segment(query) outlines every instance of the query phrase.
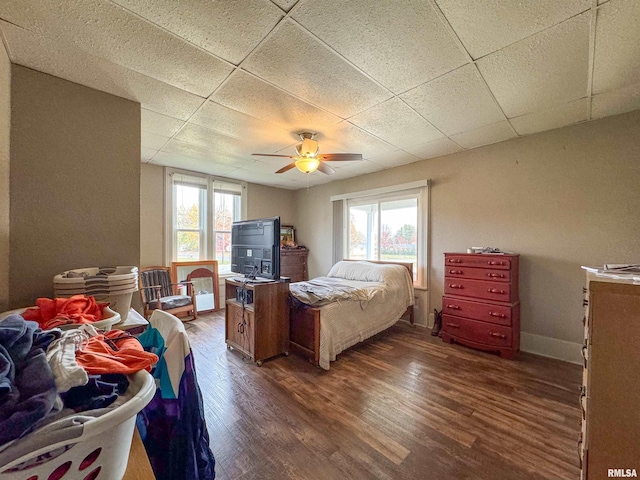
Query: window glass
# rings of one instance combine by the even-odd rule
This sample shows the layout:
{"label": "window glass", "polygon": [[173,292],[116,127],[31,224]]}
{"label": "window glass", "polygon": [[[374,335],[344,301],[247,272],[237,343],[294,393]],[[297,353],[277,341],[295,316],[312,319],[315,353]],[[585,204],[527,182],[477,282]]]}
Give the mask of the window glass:
{"label": "window glass", "polygon": [[417,272],[417,260],[418,244],[417,238],[418,224],[417,226],[418,215],[417,198],[385,202],[381,202],[380,207],[381,224],[380,243],[380,260],[387,260],[407,262],[413,263],[414,277]]}
{"label": "window glass", "polygon": [[202,258],[201,254],[203,249],[204,232],[203,231],[203,215],[205,207],[205,197],[203,188],[177,184],[175,188],[176,240],[177,260],[182,261],[197,260]]}
{"label": "window glass", "polygon": [[418,225],[418,193],[406,195],[386,195],[376,200],[365,200],[361,199],[348,202],[348,218],[347,259],[395,261],[413,263],[414,281],[418,280]]}
{"label": "window glass", "polygon": [[173,261],[192,261],[212,259],[218,260],[218,273],[230,272],[230,262],[231,226],[233,222],[241,220],[242,185],[215,181],[210,177],[200,177],[172,172],[168,174],[172,180],[172,217]]}

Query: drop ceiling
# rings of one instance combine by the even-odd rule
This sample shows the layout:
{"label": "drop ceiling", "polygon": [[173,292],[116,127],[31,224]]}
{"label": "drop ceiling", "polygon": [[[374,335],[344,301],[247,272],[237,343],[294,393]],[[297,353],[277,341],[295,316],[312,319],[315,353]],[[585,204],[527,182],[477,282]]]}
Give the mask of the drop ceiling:
{"label": "drop ceiling", "polygon": [[[640,108],[640,2],[636,0],[484,0],[273,0],[112,0],[4,0],[0,5],[0,31],[12,62],[141,103],[142,161],[290,189],[351,177]],[[322,153],[363,153],[364,162],[331,162],[337,173],[329,176],[316,172],[308,176],[294,169],[279,175],[273,173],[291,160],[251,156],[252,152],[292,154],[300,131],[316,132]]]}

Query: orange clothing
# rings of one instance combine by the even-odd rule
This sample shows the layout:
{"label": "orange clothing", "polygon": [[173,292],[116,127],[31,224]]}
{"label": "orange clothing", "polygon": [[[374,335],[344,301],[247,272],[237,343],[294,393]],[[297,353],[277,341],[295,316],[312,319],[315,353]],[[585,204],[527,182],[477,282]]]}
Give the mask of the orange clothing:
{"label": "orange clothing", "polygon": [[91,338],[76,352],[76,362],[89,374],[100,374],[111,373],[132,374],[140,370],[150,371],[152,366],[158,361],[157,355],[145,351],[138,340],[126,332],[119,330],[111,330]]}
{"label": "orange clothing", "polygon": [[93,296],[75,295],[69,298],[58,298],[54,299],[44,298],[38,298],[36,302],[37,308],[31,308],[22,313],[22,317],[26,320],[32,320],[37,322],[42,329],[49,329],[68,324],[81,324],[92,323],[103,318],[102,311],[110,303],[98,303]]}

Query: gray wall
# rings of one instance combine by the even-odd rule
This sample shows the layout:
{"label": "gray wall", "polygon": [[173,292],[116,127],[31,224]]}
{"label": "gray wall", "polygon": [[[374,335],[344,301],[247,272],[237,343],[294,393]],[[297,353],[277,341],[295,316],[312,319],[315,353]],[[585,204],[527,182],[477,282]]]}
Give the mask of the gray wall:
{"label": "gray wall", "polygon": [[9,298],[9,233],[10,229],[9,216],[9,199],[10,133],[10,101],[11,67],[6,50],[2,41],[0,41],[0,313],[8,308]]}
{"label": "gray wall", "polygon": [[164,240],[165,230],[164,198],[165,194],[164,181],[164,167],[142,164],[140,187],[141,194],[140,201],[141,216],[140,221],[140,267],[164,265]]}
{"label": "gray wall", "polygon": [[431,194],[431,269],[430,302],[432,307],[440,307],[443,290],[443,253],[461,251],[472,246],[491,246],[521,254],[520,291],[522,306],[522,331],[528,333],[529,344],[540,336],[575,344],[582,343],[582,288],[585,276],[580,265],[601,265],[606,262],[640,262],[640,187],[640,111],[551,131],[355,178],[297,191],[295,195],[298,238],[310,248],[310,276],[325,275],[331,265],[331,209],[330,196],[430,178],[433,182]]}
{"label": "gray wall", "polygon": [[53,295],[52,280],[54,275],[68,269],[105,265],[138,265],[140,260],[140,104],[13,64],[11,84],[11,126],[9,296],[11,308],[29,305],[39,296]]}

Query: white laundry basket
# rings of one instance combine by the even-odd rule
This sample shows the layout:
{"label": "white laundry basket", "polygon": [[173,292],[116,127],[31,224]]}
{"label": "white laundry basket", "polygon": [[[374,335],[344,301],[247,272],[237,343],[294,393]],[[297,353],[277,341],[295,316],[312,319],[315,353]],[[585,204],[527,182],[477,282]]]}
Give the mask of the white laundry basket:
{"label": "white laundry basket", "polygon": [[149,403],[155,394],[156,386],[153,378],[147,371],[140,371],[129,378],[133,396],[123,404],[105,414],[98,417],[88,417],[81,414],[73,415],[74,424],[59,429],[43,428],[33,432],[9,445],[6,449],[0,450],[0,480],[121,480],[126,470],[136,417],[137,413]]}

